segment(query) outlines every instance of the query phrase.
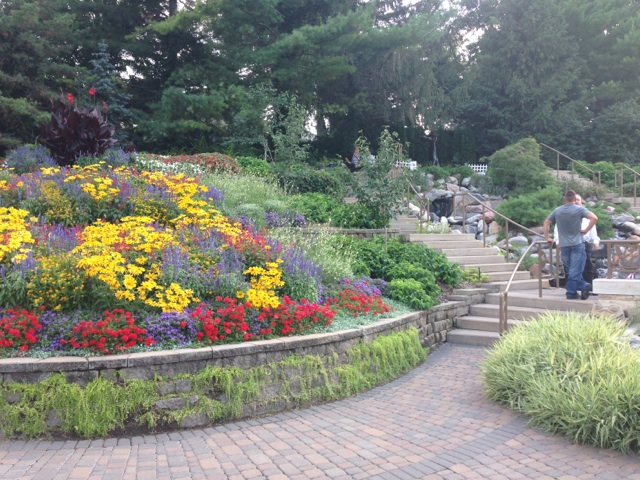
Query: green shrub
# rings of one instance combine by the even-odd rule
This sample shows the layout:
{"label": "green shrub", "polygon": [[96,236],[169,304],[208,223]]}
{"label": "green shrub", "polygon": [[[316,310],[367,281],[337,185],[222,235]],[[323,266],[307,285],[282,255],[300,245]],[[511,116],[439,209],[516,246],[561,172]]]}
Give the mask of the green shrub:
{"label": "green shrub", "polygon": [[241,156],[235,158],[240,167],[242,175],[247,175],[259,177],[272,178],[276,177],[269,163],[262,158]]}
{"label": "green shrub", "polygon": [[288,192],[293,194],[314,192],[327,194],[335,198],[342,199],[345,195],[346,190],[343,170],[337,168],[329,170],[316,170],[302,164],[291,165],[287,163],[274,165],[274,171],[279,185]]}
{"label": "green shrub", "polygon": [[389,282],[388,286],[390,290],[390,298],[400,301],[417,310],[425,310],[430,308],[438,303],[435,298],[427,294],[419,281],[411,278],[404,279],[396,279]]}
{"label": "green shrub", "polygon": [[540,147],[533,138],[525,138],[494,153],[489,159],[487,176],[491,178],[496,193],[507,194],[514,197],[518,195],[531,193],[550,184],[553,180],[549,170],[540,157]]}
{"label": "green shrub", "polygon": [[[549,214],[552,211],[563,203],[563,194],[555,183],[532,193],[516,197],[512,197],[499,203],[496,209],[498,212],[510,219],[526,227],[541,225]],[[504,225],[504,220],[500,217],[496,215],[496,220],[499,224]]]}
{"label": "green shrub", "polygon": [[379,229],[388,227],[390,224],[390,218],[382,211],[361,203],[353,204],[342,204],[334,210],[331,219],[331,225],[340,228],[363,229]]}
{"label": "green shrub", "polygon": [[426,294],[433,298],[437,297],[441,294],[441,290],[436,281],[434,274],[429,270],[419,265],[412,264],[405,260],[398,263],[393,264],[387,273],[392,279],[413,279],[419,282]]}
{"label": "green shrub", "polygon": [[589,316],[579,313],[565,314],[547,314],[532,322],[525,322],[511,329],[492,349],[482,366],[482,375],[487,395],[493,400],[529,417],[532,425],[550,432],[562,434],[577,443],[591,444],[604,448],[614,448],[628,453],[640,451],[640,351],[634,350],[624,338],[625,325],[609,318]]}
{"label": "green shrub", "polygon": [[332,214],[344,204],[333,197],[329,195],[320,193],[304,193],[289,197],[289,206],[304,216],[308,223],[327,223],[331,220]]}

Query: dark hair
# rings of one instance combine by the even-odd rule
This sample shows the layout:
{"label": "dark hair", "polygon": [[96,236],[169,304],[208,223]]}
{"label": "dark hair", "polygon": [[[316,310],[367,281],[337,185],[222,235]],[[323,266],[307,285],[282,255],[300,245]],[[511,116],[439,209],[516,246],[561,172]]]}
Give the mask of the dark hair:
{"label": "dark hair", "polygon": [[576,192],[572,190],[567,190],[564,196],[565,201],[568,202],[575,202],[576,196]]}

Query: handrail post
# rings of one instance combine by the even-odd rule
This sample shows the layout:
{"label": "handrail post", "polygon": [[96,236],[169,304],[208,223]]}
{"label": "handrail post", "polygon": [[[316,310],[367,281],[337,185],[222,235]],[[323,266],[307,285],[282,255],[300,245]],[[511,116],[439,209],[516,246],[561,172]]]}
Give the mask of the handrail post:
{"label": "handrail post", "polygon": [[634,207],[636,207],[636,202],[637,194],[636,196],[637,175],[634,175]]}
{"label": "handrail post", "polygon": [[505,228],[506,248],[506,258],[507,264],[509,261],[510,246],[509,229],[509,221],[505,221]]}
{"label": "handrail post", "polygon": [[557,179],[559,180],[560,175],[559,170],[560,172],[560,155],[558,151],[557,153]]}
{"label": "handrail post", "polygon": [[541,244],[537,244],[538,262],[538,282],[539,298],[542,298],[542,273],[543,269],[542,260],[542,251]]}
{"label": "handrail post", "polygon": [[624,184],[623,175],[624,175],[623,171],[623,167],[621,167],[620,170],[620,194],[621,198],[624,198]]}
{"label": "handrail post", "polygon": [[[486,210],[484,202],[482,202],[482,220],[483,230],[482,234],[483,238],[483,247],[486,247],[486,237],[488,232],[488,228],[486,228],[486,215],[485,214]],[[485,234],[485,228],[487,231]]]}

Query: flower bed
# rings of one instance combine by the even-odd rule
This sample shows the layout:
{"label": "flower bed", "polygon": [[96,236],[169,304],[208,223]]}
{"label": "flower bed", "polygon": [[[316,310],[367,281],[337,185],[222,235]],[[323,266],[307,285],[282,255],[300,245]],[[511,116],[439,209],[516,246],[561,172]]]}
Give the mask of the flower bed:
{"label": "flower bed", "polygon": [[338,310],[348,311],[350,315],[389,312],[378,291],[365,283],[323,286],[320,266],[308,260],[301,249],[272,240],[265,233],[223,216],[217,206],[224,194],[216,188],[201,185],[198,177],[139,171],[128,167],[108,168],[92,165],[82,168],[47,168],[18,175],[3,175],[0,179],[0,320],[3,329],[0,345],[0,356],[18,356],[34,350],[41,352],[76,352],[88,355],[111,354],[144,347],[165,348],[249,341],[304,333],[331,323]]}

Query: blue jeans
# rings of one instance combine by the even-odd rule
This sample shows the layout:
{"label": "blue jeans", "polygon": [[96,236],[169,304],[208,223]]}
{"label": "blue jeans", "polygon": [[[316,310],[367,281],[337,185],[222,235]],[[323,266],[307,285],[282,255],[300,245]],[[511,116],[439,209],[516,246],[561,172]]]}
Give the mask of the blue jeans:
{"label": "blue jeans", "polygon": [[565,286],[567,295],[576,295],[578,290],[582,290],[589,284],[583,279],[582,274],[586,260],[586,252],[583,242],[582,244],[571,246],[561,247],[561,259],[564,265],[568,270],[568,274],[567,281]]}

